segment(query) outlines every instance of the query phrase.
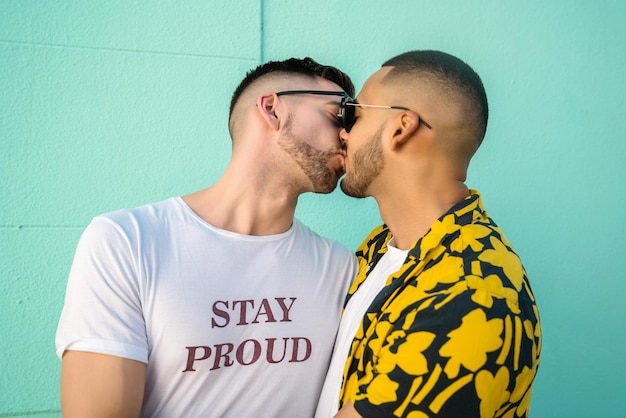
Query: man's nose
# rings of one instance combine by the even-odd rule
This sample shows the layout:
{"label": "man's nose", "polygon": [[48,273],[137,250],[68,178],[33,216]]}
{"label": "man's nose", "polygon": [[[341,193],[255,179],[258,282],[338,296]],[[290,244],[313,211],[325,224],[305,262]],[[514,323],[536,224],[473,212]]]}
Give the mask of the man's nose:
{"label": "man's nose", "polygon": [[342,128],[339,133],[339,137],[342,144],[343,145],[344,145],[348,142],[347,141],[349,135],[345,129],[346,128]]}

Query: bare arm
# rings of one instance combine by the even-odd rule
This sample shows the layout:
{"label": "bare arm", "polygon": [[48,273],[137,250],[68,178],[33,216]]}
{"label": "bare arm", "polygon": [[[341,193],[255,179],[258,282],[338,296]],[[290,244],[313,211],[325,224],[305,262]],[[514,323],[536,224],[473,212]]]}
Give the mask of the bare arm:
{"label": "bare arm", "polygon": [[362,418],[362,416],[358,413],[354,407],[354,405],[350,402],[342,407],[335,416],[334,418]]}
{"label": "bare arm", "polygon": [[146,364],[137,361],[103,354],[77,351],[67,351],[63,354],[61,376],[61,405],[64,418],[82,417],[103,418],[108,417],[137,418],[140,413],[144,392]]}

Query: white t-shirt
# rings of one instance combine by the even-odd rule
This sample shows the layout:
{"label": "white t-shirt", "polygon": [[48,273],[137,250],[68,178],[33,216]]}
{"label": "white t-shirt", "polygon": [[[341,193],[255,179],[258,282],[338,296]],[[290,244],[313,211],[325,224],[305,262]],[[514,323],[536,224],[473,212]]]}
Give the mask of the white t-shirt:
{"label": "white t-shirt", "polygon": [[352,342],[358,330],[365,313],[379,292],[384,288],[389,276],[399,270],[407,257],[408,250],[401,250],[395,247],[392,240],[388,245],[388,250],[379,261],[358,289],[353,295],[346,306],[342,317],[333,352],[331,362],[314,418],[332,418],[338,411],[338,405],[345,366]]}
{"label": "white t-shirt", "polygon": [[79,243],[69,278],[65,303],[56,336],[57,354],[60,358],[65,350],[97,352],[147,362],[146,387],[142,417],[288,417],[313,415],[328,365],[347,289],[356,272],[356,261],[351,251],[337,242],[320,237],[296,219],[286,233],[268,236],[248,236],[215,228],[201,219],[179,197],[130,210],[123,210],[96,217],[86,229]]}

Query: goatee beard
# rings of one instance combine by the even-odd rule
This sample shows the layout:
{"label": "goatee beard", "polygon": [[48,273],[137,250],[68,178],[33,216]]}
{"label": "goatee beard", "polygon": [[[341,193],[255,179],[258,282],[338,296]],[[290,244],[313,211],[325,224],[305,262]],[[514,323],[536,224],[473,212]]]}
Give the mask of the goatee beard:
{"label": "goatee beard", "polygon": [[382,125],[364,145],[354,153],[354,155],[350,158],[352,170],[348,172],[348,168],[346,165],[346,174],[340,184],[340,188],[346,195],[357,198],[369,197],[368,189],[374,180],[384,168],[384,158],[382,144],[381,140],[384,127]]}

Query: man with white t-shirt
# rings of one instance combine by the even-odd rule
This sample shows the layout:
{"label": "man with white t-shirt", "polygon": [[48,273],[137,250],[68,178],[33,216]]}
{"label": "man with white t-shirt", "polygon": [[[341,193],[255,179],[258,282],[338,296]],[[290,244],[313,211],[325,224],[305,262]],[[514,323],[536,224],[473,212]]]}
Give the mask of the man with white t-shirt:
{"label": "man with white t-shirt", "polygon": [[64,417],[247,417],[312,417],[329,361],[345,295],[358,267],[350,250],[334,241],[319,236],[293,217],[299,195],[306,192],[330,193],[343,172],[344,151],[339,138],[338,110],[341,99],[353,93],[353,84],[345,73],[307,58],[270,62],[250,71],[234,93],[231,103],[229,125],[233,146],[232,160],[218,182],[196,193],[129,210],[121,210],[94,218],[81,237],[70,274],[65,301],[56,336],[57,355],[62,358],[61,403]]}

